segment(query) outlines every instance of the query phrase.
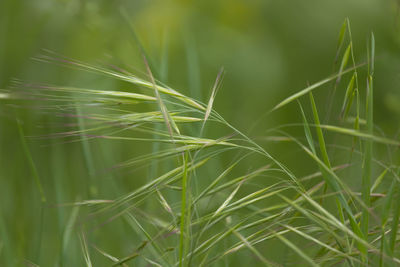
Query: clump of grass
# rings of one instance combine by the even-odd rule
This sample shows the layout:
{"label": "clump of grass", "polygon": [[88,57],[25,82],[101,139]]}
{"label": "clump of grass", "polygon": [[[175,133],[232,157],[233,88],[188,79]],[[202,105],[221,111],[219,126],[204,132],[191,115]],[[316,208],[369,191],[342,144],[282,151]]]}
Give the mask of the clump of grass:
{"label": "clump of grass", "polygon": [[[47,52],[37,60],[70,66],[131,84],[136,91],[128,92],[36,84],[15,83],[21,90],[14,90],[2,95],[8,98],[33,99],[44,103],[48,110],[61,110],[64,117],[77,117],[79,121],[77,129],[52,135],[83,143],[87,152],[91,140],[133,142],[145,142],[163,144],[152,152],[120,163],[115,168],[135,168],[145,165],[155,166],[158,162],[168,162],[168,169],[163,174],[155,176],[134,190],[109,201],[94,199],[76,202],[73,206],[91,206],[89,213],[77,222],[78,207],[74,209],[67,225],[78,224],[83,259],[88,267],[104,262],[114,266],[210,266],[225,261],[226,266],[234,266],[235,254],[245,251],[254,256],[253,264],[271,266],[330,266],[334,265],[355,266],[392,266],[399,264],[398,229],[400,215],[398,167],[387,164],[374,157],[373,147],[383,143],[393,149],[400,145],[398,141],[374,133],[373,108],[373,84],[375,49],[374,35],[371,33],[367,63],[356,64],[349,21],[345,20],[340,32],[335,62],[336,73],[289,96],[271,110],[275,112],[297,100],[299,104],[304,137],[295,137],[280,129],[274,131],[279,135],[269,138],[275,142],[288,141],[298,146],[314,165],[305,178],[299,176],[259,143],[227,122],[215,109],[214,100],[220,87],[223,71],[218,74],[207,104],[180,93],[156,80],[144,56],[149,81],[128,72],[91,65]],[[128,253],[121,251],[116,255],[104,249],[91,238],[92,233],[102,236],[103,226],[122,221],[137,238],[124,237],[134,248]],[[347,78],[342,105],[334,114],[340,114],[339,118],[329,119],[333,106],[328,105],[328,121],[321,123],[319,106],[314,97],[323,86],[333,81],[332,96]],[[365,99],[365,113],[361,112],[361,89],[358,81],[362,68],[367,64]],[[227,133],[217,138],[203,137],[204,129],[213,123]],[[279,259],[269,251],[265,245],[284,246],[288,252],[285,259]],[[344,165],[329,153],[334,149],[341,149],[340,144],[351,160]],[[218,171],[207,167],[224,155],[231,156],[231,162]],[[349,145],[345,142],[331,146],[328,135],[353,137]],[[62,258],[67,257],[71,227],[64,231]],[[346,169],[352,167],[360,188],[349,184]],[[340,123],[353,114],[355,119],[351,129],[330,123]],[[263,162],[260,166],[232,171],[248,164],[248,160]],[[310,113],[303,107],[308,93]],[[384,168],[374,181],[374,169]],[[45,198],[40,182],[36,177],[40,194]],[[379,185],[387,181],[392,185],[386,189]],[[102,197],[102,192],[96,190],[95,196]],[[193,135],[193,128],[201,131]],[[366,121],[363,127],[359,121]]]}

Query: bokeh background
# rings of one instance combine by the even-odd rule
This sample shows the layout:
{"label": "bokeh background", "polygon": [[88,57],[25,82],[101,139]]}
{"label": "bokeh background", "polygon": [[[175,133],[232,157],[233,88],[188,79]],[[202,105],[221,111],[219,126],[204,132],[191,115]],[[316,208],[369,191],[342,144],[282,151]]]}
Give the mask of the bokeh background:
{"label": "bokeh background", "polygon": [[[245,132],[264,114],[281,100],[306,86],[332,74],[339,29],[347,16],[351,23],[356,61],[361,63],[367,60],[366,44],[371,31],[375,33],[376,47],[375,90],[375,122],[390,138],[396,138],[400,120],[400,35],[399,0],[345,0],[327,1],[313,0],[293,1],[245,0],[189,1],[153,0],[149,1],[97,0],[0,0],[0,89],[11,89],[14,78],[25,81],[116,90],[130,90],[127,84],[67,68],[33,60],[46,49],[88,63],[119,66],[142,76],[145,69],[138,46],[142,45],[147,54],[156,78],[181,92],[206,103],[218,71],[223,66],[226,72],[223,84],[213,106],[228,121]],[[69,221],[74,211],[72,207],[60,205],[90,198],[113,199],[140,186],[151,171],[147,168],[138,170],[102,171],[126,159],[151,151],[148,145],[133,143],[92,141],[87,148],[80,143],[64,143],[62,139],[37,137],[68,130],[62,126],[67,120],[38,108],[33,101],[0,101],[0,266],[16,266],[28,260],[43,266],[83,266],[83,258],[78,238],[74,235],[65,247],[63,243]],[[140,244],[133,235],[129,242],[129,228],[121,222],[106,228],[96,241],[117,255],[125,255]],[[250,136],[262,139],[268,130],[277,126],[301,121],[297,105],[293,104],[261,119]],[[299,175],[308,175],[311,163],[299,158],[290,145],[272,145],[267,149],[278,158],[283,160]],[[46,205],[42,205],[32,172],[18,132],[17,118],[21,125],[47,199]],[[331,84],[317,90],[315,94],[321,109],[325,115]],[[337,118],[337,109],[342,101],[346,84],[341,84],[336,92],[333,119]],[[228,266],[241,266],[249,260],[238,256]],[[283,257],[286,252],[277,248],[268,248],[277,250],[272,259]],[[290,128],[291,133],[298,136],[302,134],[302,128]],[[209,129],[209,135],[219,136],[220,132]],[[101,256],[95,256],[99,266],[103,266]],[[365,97],[365,89],[361,88],[361,95]]]}

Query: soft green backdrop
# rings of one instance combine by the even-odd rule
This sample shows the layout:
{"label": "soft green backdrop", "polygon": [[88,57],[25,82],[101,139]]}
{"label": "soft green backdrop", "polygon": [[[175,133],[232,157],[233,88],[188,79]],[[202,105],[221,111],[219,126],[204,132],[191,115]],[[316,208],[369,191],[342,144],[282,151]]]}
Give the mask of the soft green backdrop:
{"label": "soft green backdrop", "polygon": [[[285,97],[331,74],[339,30],[346,16],[350,19],[357,62],[366,61],[366,44],[370,31],[375,32],[376,46],[375,97],[375,122],[390,137],[395,137],[400,121],[400,25],[398,0],[341,0],[331,1],[309,0],[295,1],[249,0],[185,1],[59,0],[0,0],[0,89],[11,89],[13,78],[29,82],[39,82],[116,90],[129,90],[126,84],[94,75],[33,60],[46,49],[84,62],[115,65],[129,70],[143,76],[144,66],[132,28],[146,51],[157,79],[186,94],[206,103],[219,68],[223,66],[226,71],[225,79],[214,105],[218,112],[239,129],[248,130],[258,118]],[[85,149],[81,143],[64,143],[62,138],[36,138],[44,135],[65,131],[64,123],[73,121],[48,113],[31,101],[0,101],[0,266],[14,266],[28,260],[43,266],[80,266],[84,263],[78,239],[74,234],[67,247],[63,247],[65,230],[74,210],[59,205],[89,198],[112,199],[131,191],[148,179],[150,169],[112,171],[105,170],[122,161],[150,151],[152,146],[135,143],[92,141],[88,149],[92,156],[84,157]],[[96,241],[118,256],[126,255],[141,242],[129,237],[129,227],[122,223],[106,227]],[[268,129],[276,126],[300,121],[298,107],[294,104],[262,119],[250,136],[261,139]],[[280,159],[284,159],[299,176],[309,174],[308,163],[298,159],[291,146],[271,146],[268,150]],[[32,172],[18,132],[17,117],[20,121],[38,174],[42,182],[47,201],[43,209]],[[327,102],[329,85],[315,92],[323,113]],[[266,251],[276,251],[270,258],[276,261],[286,253],[282,249],[266,247]],[[228,266],[243,266],[249,259],[238,257]],[[338,106],[343,98],[345,85],[341,84],[336,93]],[[303,134],[300,128],[289,130],[295,135]],[[219,131],[208,130],[210,135],[220,136]],[[99,264],[102,267],[102,256],[94,256]]]}

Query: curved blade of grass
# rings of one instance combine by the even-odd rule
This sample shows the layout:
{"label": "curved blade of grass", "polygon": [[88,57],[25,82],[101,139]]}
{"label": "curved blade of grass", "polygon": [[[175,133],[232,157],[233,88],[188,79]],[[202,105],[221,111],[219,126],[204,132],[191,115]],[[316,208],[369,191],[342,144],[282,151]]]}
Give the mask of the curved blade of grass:
{"label": "curved blade of grass", "polygon": [[319,145],[323,160],[326,166],[328,166],[329,169],[331,169],[331,166],[326,148],[326,146],[324,138],[321,127],[320,126],[320,122],[317,109],[312,92],[310,92],[309,95],[314,118],[314,123],[315,121],[317,135],[319,143]]}
{"label": "curved blade of grass", "polygon": [[329,131],[333,131],[339,133],[349,135],[356,137],[359,137],[363,139],[372,141],[388,145],[400,146],[400,142],[398,141],[382,137],[376,136],[370,133],[366,133],[351,129],[341,127],[330,125],[321,125],[318,127],[320,127]]}
{"label": "curved blade of grass", "polygon": [[318,82],[311,85],[292,95],[288,97],[275,106],[271,111],[274,111],[288,104],[304,95],[321,86],[337,78],[342,75],[350,72],[366,64],[364,63],[363,63],[356,66],[351,67],[347,69],[340,73],[338,73]]}

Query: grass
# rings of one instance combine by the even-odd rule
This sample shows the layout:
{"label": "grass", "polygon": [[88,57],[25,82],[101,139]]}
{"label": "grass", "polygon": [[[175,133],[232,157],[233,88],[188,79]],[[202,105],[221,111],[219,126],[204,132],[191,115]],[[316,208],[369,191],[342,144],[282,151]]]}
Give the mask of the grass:
{"label": "grass", "polygon": [[[115,266],[233,266],[247,263],[253,266],[399,266],[398,232],[400,213],[399,195],[400,189],[398,166],[376,157],[375,147],[386,145],[393,154],[400,143],[377,133],[373,117],[374,94],[373,89],[375,50],[374,34],[370,36],[367,63],[356,63],[349,21],[346,19],[340,31],[334,67],[336,72],[327,78],[308,86],[278,103],[268,114],[273,115],[286,106],[298,102],[302,122],[298,124],[305,132],[299,137],[290,133],[290,127],[271,130],[275,135],[268,139],[277,146],[285,148],[284,154],[292,153],[298,157],[307,157],[306,176],[301,176],[286,163],[282,155],[269,152],[269,147],[226,121],[215,109],[215,103],[224,73],[223,68],[218,74],[206,104],[169,87],[156,79],[148,62],[147,55],[140,44],[147,78],[143,78],[123,70],[111,69],[81,62],[47,51],[36,59],[70,67],[131,85],[135,91],[118,91],[15,82],[15,89],[3,93],[5,101],[35,101],[52,114],[59,113],[65,120],[76,119],[73,130],[57,132],[44,138],[60,138],[69,143],[81,142],[90,176],[87,180],[88,193],[83,201],[78,198],[72,203],[66,203],[73,208],[62,226],[60,264],[74,253],[74,235],[81,245],[79,264],[89,266],[109,265]],[[95,146],[100,142],[117,142],[151,146],[150,152],[140,151],[139,155],[114,165],[105,172],[134,170],[132,177],[143,175],[142,168],[150,169],[150,177],[132,189],[117,188],[115,194],[107,194],[97,183]],[[321,123],[322,105],[316,97],[331,82],[331,95],[342,94],[344,101],[338,106],[328,103],[327,122]],[[19,123],[21,142],[42,200],[45,204],[48,192],[44,190],[22,129]],[[361,104],[362,92],[358,80],[366,70],[365,106]],[[355,117],[353,127],[344,127],[343,123],[350,116]],[[220,136],[208,135],[207,128],[218,127]],[[41,264],[38,258],[26,259],[31,264]],[[289,143],[294,146],[288,151],[282,143]],[[163,64],[161,77],[167,72]],[[331,114],[341,114],[331,120]],[[194,58],[194,50],[188,50]]]}

